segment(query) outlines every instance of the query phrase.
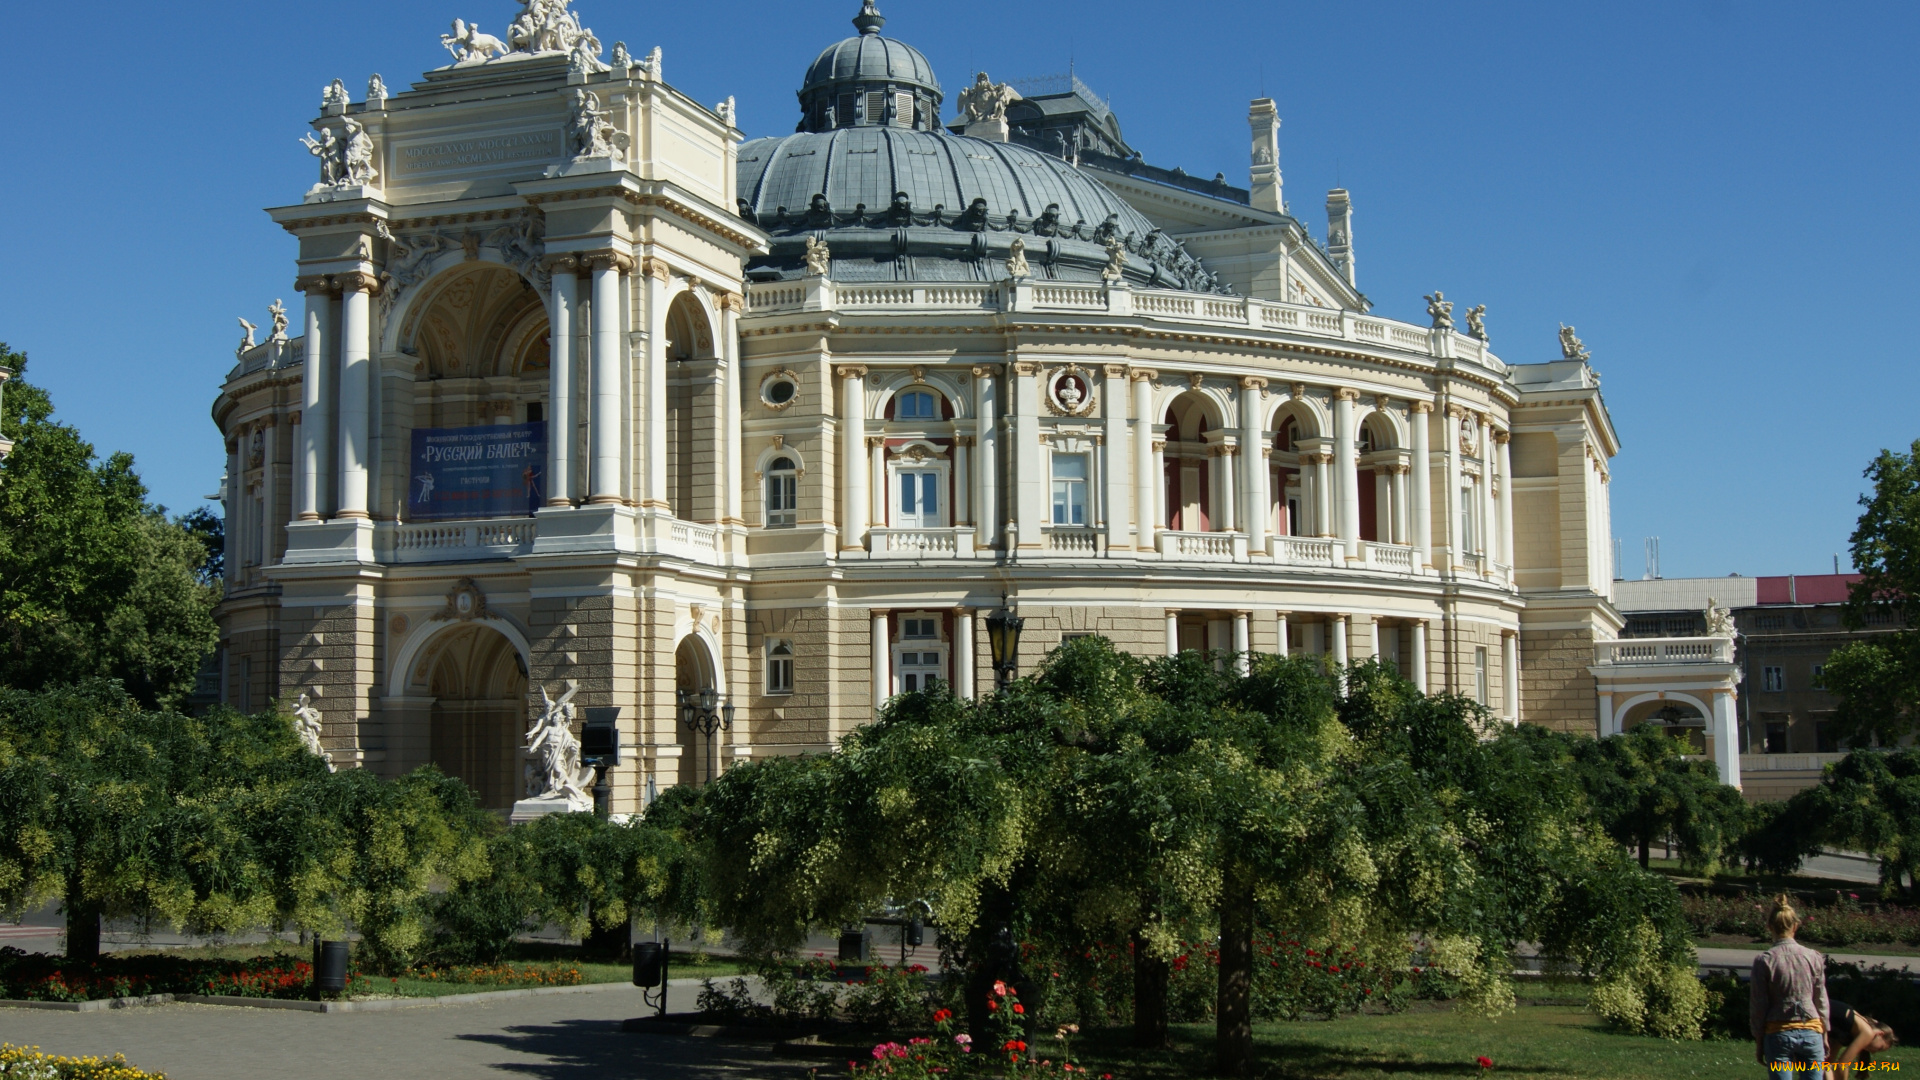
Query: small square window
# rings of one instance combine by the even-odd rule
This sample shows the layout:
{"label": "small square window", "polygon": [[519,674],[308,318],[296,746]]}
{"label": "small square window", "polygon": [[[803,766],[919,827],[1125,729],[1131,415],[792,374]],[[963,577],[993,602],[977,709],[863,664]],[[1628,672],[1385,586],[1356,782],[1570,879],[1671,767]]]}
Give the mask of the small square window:
{"label": "small square window", "polygon": [[1763,690],[1769,692],[1783,692],[1786,688],[1783,668],[1778,666],[1764,666],[1763,671]]}
{"label": "small square window", "polygon": [[931,393],[922,391],[911,391],[900,395],[896,402],[894,416],[896,420],[919,419],[934,419],[938,417],[934,397]]}
{"label": "small square window", "polygon": [[930,618],[907,618],[902,620],[902,637],[908,639],[930,639],[936,637],[935,620]]}

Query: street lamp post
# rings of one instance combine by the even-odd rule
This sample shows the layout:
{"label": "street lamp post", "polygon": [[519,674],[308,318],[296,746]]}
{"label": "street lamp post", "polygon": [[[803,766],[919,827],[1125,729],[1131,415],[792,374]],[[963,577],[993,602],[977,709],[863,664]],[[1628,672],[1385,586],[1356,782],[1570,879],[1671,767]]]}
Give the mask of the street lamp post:
{"label": "street lamp post", "polygon": [[603,818],[609,817],[611,786],[607,778],[607,769],[620,765],[617,722],[619,706],[585,707],[583,725],[580,739],[583,762],[595,770],[595,782],[592,789],[596,814]]}
{"label": "street lamp post", "polygon": [[735,707],[730,699],[721,704],[717,690],[711,687],[705,687],[697,691],[678,690],[677,694],[681,720],[691,729],[707,737],[709,748],[709,781],[717,778],[717,732],[723,729],[731,730],[734,720]]}
{"label": "street lamp post", "polygon": [[1001,606],[990,614],[986,620],[997,690],[1004,690],[1017,673],[1018,642],[1025,621],[1007,608],[1007,597],[1003,593]]}

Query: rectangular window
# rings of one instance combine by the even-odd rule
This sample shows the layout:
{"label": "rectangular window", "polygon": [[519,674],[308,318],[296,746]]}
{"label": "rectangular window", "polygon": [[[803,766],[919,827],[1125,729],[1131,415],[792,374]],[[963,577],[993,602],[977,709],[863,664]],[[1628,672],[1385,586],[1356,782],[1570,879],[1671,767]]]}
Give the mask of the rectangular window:
{"label": "rectangular window", "polygon": [[793,650],[791,641],[784,639],[768,639],[766,645],[766,690],[768,694],[790,694],[793,690]]}
{"label": "rectangular window", "polygon": [[1775,613],[1760,615],[1757,619],[1757,627],[1762,630],[1783,630],[1786,626],[1786,619],[1784,614]]}
{"label": "rectangular window", "polygon": [[774,471],[767,476],[766,513],[766,525],[770,528],[790,528],[795,526],[797,518],[797,478],[795,473],[788,471]]}
{"label": "rectangular window", "polygon": [[1817,689],[1825,689],[1824,684],[1824,664],[1814,664],[1811,670],[1811,685]]}
{"label": "rectangular window", "polygon": [[1481,704],[1486,706],[1489,702],[1488,669],[1488,651],[1486,647],[1475,647],[1475,698]]}
{"label": "rectangular window", "polygon": [[902,639],[931,639],[936,637],[936,620],[931,618],[906,618],[902,620]]}
{"label": "rectangular window", "polygon": [[1789,723],[1786,717],[1765,717],[1764,730],[1764,753],[1781,754],[1788,753],[1788,739]]}
{"label": "rectangular window", "polygon": [[918,650],[899,653],[898,674],[898,692],[905,693],[932,689],[940,680],[943,672],[942,653],[937,650]]}
{"label": "rectangular window", "polygon": [[1085,454],[1057,454],[1052,455],[1052,520],[1055,525],[1079,526],[1087,524],[1087,501],[1088,459]]}
{"label": "rectangular window", "polygon": [[1479,550],[1479,543],[1475,524],[1477,504],[1474,485],[1468,484],[1462,486],[1461,493],[1459,533],[1462,553],[1470,553]]}
{"label": "rectangular window", "polygon": [[895,92],[895,114],[892,122],[897,126],[912,127],[914,120],[914,103],[913,94],[906,92]]}
{"label": "rectangular window", "polygon": [[1784,668],[1777,666],[1764,666],[1763,671],[1763,690],[1769,692],[1785,692]]}
{"label": "rectangular window", "polygon": [[899,483],[899,517],[895,524],[905,528],[933,528],[941,525],[939,490],[940,473],[935,471],[903,470],[898,473]]}

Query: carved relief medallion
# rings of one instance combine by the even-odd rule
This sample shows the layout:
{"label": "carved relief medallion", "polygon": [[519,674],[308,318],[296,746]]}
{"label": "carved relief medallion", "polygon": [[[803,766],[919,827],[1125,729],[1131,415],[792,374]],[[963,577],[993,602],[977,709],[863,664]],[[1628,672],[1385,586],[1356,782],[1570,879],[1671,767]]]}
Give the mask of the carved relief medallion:
{"label": "carved relief medallion", "polygon": [[1075,416],[1086,416],[1092,412],[1094,405],[1091,380],[1087,372],[1076,364],[1070,364],[1049,373],[1046,384],[1046,403],[1050,411],[1056,415]]}

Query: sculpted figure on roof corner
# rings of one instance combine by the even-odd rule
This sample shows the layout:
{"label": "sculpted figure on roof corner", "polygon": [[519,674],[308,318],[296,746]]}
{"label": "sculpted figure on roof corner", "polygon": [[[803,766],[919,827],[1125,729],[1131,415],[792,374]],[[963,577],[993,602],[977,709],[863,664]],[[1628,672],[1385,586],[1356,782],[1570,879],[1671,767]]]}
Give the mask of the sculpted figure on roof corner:
{"label": "sculpted figure on roof corner", "polygon": [[1431,325],[1433,329],[1451,331],[1454,327],[1452,313],[1454,302],[1445,300],[1443,292],[1437,289],[1435,293],[1424,297],[1428,305],[1427,310],[1432,321]]}
{"label": "sculpted figure on roof corner", "polygon": [[1487,305],[1481,304],[1467,310],[1466,317],[1469,329],[1469,335],[1485,344],[1490,344],[1490,340],[1486,331],[1484,319]]}
{"label": "sculpted figure on roof corner", "polygon": [[1590,359],[1590,354],[1576,333],[1573,327],[1562,324],[1559,331],[1559,338],[1562,351],[1563,359],[1585,361]]}
{"label": "sculpted figure on roof corner", "polygon": [[452,33],[441,35],[442,44],[453,56],[456,63],[488,59],[493,56],[507,54],[507,45],[498,38],[480,32],[477,25],[468,25],[459,17],[452,22]]}
{"label": "sculpted figure on roof corner", "polygon": [[1010,244],[1010,251],[1006,266],[1009,277],[1016,280],[1023,279],[1030,277],[1030,268],[1026,255],[1026,246],[1023,240],[1017,237]]}

